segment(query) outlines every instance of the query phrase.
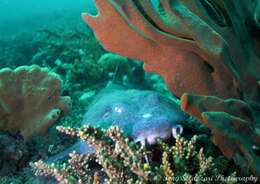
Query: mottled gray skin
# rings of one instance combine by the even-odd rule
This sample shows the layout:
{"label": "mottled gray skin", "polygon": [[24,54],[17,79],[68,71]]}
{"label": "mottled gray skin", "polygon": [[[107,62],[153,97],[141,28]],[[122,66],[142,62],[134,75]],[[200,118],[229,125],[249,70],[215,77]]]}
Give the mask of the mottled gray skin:
{"label": "mottled gray skin", "polygon": [[[147,90],[127,89],[114,85],[110,85],[110,86],[101,91],[90,105],[82,121],[82,125],[89,124],[96,127],[107,128],[112,125],[119,126],[127,136],[132,137],[135,141],[139,141],[142,143],[154,144],[157,138],[167,139],[175,132],[181,131],[181,127],[179,124],[187,119],[187,115],[181,111],[180,106],[175,102],[163,96],[156,92]],[[80,145],[84,147],[85,143]]]}
{"label": "mottled gray skin", "polygon": [[[175,102],[163,96],[156,92],[147,90],[128,89],[115,85],[111,85],[100,92],[89,106],[82,121],[82,125],[89,124],[96,127],[107,128],[111,126],[111,125],[118,126],[122,129],[125,134],[133,139],[142,143],[154,144],[157,138],[167,139],[173,134],[175,137],[177,132],[182,132],[182,128],[179,124],[187,119],[187,115],[181,111],[180,106]],[[73,146],[72,148],[81,153],[90,152],[91,150],[89,146],[82,141]]]}

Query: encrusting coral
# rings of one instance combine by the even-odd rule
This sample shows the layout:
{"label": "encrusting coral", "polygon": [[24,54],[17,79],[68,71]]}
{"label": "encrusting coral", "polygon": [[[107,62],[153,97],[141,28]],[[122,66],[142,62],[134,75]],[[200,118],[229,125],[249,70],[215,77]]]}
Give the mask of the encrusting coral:
{"label": "encrusting coral", "polygon": [[[118,127],[111,127],[106,131],[99,128],[95,128],[87,125],[81,128],[61,127],[57,128],[59,131],[69,135],[79,137],[87,143],[95,148],[96,152],[94,153],[78,154],[74,151],[70,156],[68,163],[55,164],[49,165],[40,160],[40,161],[31,164],[36,171],[36,175],[49,176],[55,177],[59,183],[65,184],[70,183],[119,183],[136,183],[140,184],[151,183],[165,183],[169,184],[178,183],[192,183],[196,177],[196,183],[209,183],[208,179],[217,183],[224,183],[226,182],[216,178],[222,173],[214,166],[214,160],[212,157],[206,158],[202,148],[198,151],[196,146],[197,136],[192,137],[191,140],[185,140],[183,137],[177,136],[175,144],[171,146],[159,140],[157,145],[162,153],[162,158],[154,160],[150,156],[150,151],[146,148],[133,142],[123,135]],[[92,161],[96,161],[103,169],[100,171],[93,172],[94,167],[89,165]],[[106,172],[102,176],[101,172]],[[231,176],[235,176],[234,172]]]}
{"label": "encrusting coral", "polygon": [[31,66],[22,66],[13,70],[9,68],[4,68],[0,70],[0,129],[5,130],[19,130],[25,139],[29,139],[33,134],[40,133],[44,133],[52,124],[56,122],[61,115],[68,112],[70,105],[70,97],[66,96],[61,96],[61,80],[58,75],[45,68],[41,68],[35,64]]}
{"label": "encrusting coral", "polygon": [[[259,117],[260,107],[260,87],[259,82],[260,78],[259,37],[259,1],[215,0],[201,0],[197,1],[177,0],[151,0],[135,1],[113,0],[109,1],[95,0],[99,13],[96,17],[83,13],[83,18],[93,29],[97,37],[107,50],[132,58],[142,60],[146,71],[156,72],[162,76],[171,92],[177,96],[182,98],[183,110],[198,118],[212,130],[214,142],[228,158],[232,159],[245,170],[249,167],[255,175],[260,176],[259,160],[260,132]],[[212,107],[212,99],[219,104]],[[202,100],[203,106],[198,102]]]}

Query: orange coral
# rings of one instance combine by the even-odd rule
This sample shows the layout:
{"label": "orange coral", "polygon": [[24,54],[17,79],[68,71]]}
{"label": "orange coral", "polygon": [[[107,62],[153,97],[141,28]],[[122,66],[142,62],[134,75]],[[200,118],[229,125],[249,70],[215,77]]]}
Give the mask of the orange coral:
{"label": "orange coral", "polygon": [[[88,16],[87,14],[82,14],[85,20],[94,30],[96,35],[106,49],[113,52],[119,53],[127,57],[143,60],[147,71],[156,72],[163,76],[169,88],[175,95],[180,96],[185,92],[189,92],[206,95],[215,95],[223,97],[238,97],[236,89],[236,84],[233,77],[224,63],[218,61],[224,46],[224,42],[218,33],[213,30],[205,23],[201,21],[197,16],[193,16],[192,12],[183,6],[172,11],[164,11],[170,15],[170,19],[178,18],[178,20],[185,21],[180,23],[180,27],[176,27],[177,23],[168,21],[166,23],[155,16],[156,12],[152,11],[150,1],[145,0],[140,2],[143,8],[149,9],[148,13],[154,21],[149,21],[146,17],[138,8],[134,1],[122,1],[124,0],[109,1],[97,0],[96,2],[99,9],[99,15],[95,17]],[[162,1],[163,6],[169,9],[170,1]],[[188,17],[182,17],[181,11],[187,11]],[[198,30],[207,33],[197,35]],[[186,21],[186,19],[191,19],[192,23]],[[188,33],[183,34],[183,30]],[[168,23],[171,25],[166,25]],[[212,33],[208,36],[206,35]]]}
{"label": "orange coral", "polygon": [[20,130],[25,139],[30,138],[33,134],[45,132],[48,127],[55,123],[62,113],[65,113],[69,110],[70,98],[66,96],[61,96],[61,80],[58,75],[50,71],[46,68],[41,68],[38,66],[34,65],[32,66],[25,66],[19,67],[13,70],[6,68],[0,70],[0,129],[14,130]]}

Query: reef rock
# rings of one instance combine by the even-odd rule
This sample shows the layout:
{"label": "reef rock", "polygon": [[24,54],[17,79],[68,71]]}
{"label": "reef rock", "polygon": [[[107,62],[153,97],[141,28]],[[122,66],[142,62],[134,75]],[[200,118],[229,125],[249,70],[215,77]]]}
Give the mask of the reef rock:
{"label": "reef rock", "polygon": [[41,68],[35,65],[30,66],[22,66],[13,70],[6,68],[0,70],[0,130],[19,130],[25,139],[29,139],[33,134],[40,133],[44,133],[52,124],[56,122],[61,115],[68,112],[70,104],[70,97],[65,96],[61,96],[61,80],[58,75],[50,71],[46,68]]}

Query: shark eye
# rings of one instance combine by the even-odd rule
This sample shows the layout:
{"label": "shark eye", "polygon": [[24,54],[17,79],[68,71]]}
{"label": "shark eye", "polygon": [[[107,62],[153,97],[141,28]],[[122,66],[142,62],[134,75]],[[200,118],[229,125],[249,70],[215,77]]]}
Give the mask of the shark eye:
{"label": "shark eye", "polygon": [[183,127],[181,125],[177,125],[176,128],[176,133],[178,134],[182,134],[183,130]]}
{"label": "shark eye", "polygon": [[178,135],[182,134],[183,130],[183,127],[180,125],[176,125],[176,126],[172,128],[172,136],[175,138],[177,138]]}

